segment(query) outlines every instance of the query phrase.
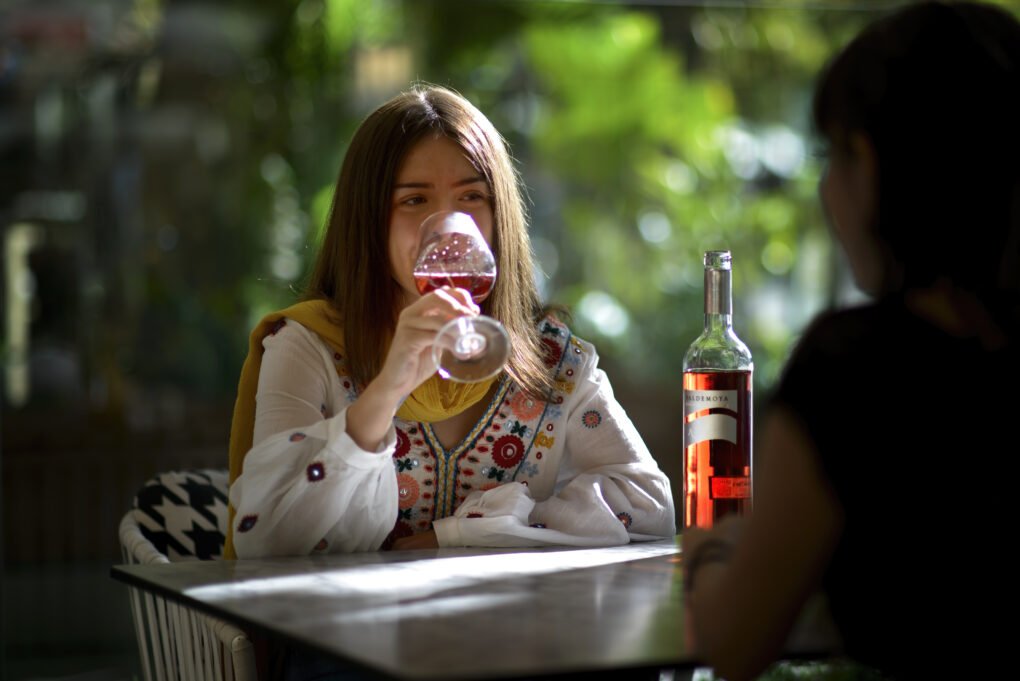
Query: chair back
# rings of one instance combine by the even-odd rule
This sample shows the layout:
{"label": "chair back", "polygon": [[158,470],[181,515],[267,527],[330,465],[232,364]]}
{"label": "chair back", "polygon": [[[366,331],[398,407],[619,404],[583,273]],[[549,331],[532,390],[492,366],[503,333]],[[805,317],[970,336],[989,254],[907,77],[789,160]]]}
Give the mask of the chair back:
{"label": "chair back", "polygon": [[[121,520],[119,535],[124,561],[130,564],[154,564],[193,560],[219,559],[222,555],[227,519],[227,470],[194,470],[163,473],[148,481],[136,495],[133,507]],[[233,625],[135,588],[129,590],[144,679],[148,681],[206,680],[257,681],[254,648],[246,634]]]}

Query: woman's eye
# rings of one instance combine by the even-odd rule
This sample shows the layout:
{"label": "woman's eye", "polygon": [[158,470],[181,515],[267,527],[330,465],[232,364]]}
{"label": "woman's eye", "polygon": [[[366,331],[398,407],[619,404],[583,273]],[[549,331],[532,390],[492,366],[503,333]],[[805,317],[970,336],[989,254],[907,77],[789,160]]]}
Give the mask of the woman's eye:
{"label": "woman's eye", "polygon": [[485,200],[488,197],[482,192],[478,191],[474,191],[468,193],[464,195],[463,199],[470,202],[473,202]]}
{"label": "woman's eye", "polygon": [[424,197],[420,196],[411,196],[403,199],[399,202],[403,205],[411,206],[415,206],[420,205],[425,202]]}

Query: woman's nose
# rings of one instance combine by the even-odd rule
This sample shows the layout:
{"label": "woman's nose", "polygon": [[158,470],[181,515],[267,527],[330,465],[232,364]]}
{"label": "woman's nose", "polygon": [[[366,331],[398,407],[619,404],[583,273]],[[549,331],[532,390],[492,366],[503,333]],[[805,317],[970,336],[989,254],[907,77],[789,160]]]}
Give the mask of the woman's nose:
{"label": "woman's nose", "polygon": [[437,208],[438,211],[458,211],[458,208],[456,198],[451,196],[439,198],[439,204]]}

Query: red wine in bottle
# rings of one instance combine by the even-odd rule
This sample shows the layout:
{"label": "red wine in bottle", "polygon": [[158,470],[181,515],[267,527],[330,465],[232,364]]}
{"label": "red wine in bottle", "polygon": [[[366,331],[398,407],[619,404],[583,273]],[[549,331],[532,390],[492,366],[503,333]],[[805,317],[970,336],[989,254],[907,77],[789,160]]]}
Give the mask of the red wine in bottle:
{"label": "red wine in bottle", "polygon": [[752,386],[753,364],[750,352],[732,329],[731,257],[729,251],[710,251],[705,254],[705,329],[685,354],[683,382],[684,416],[683,443],[684,448],[683,527],[711,528],[719,518],[729,514],[744,514],[750,511],[752,491]]}

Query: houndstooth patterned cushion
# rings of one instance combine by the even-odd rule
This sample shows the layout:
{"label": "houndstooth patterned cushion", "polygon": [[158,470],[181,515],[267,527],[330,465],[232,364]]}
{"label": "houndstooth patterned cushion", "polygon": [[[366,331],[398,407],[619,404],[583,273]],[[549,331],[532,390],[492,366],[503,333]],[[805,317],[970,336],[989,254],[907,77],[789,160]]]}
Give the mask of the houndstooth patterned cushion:
{"label": "houndstooth patterned cushion", "polygon": [[148,481],[136,496],[133,512],[143,534],[157,549],[171,560],[196,559],[206,560],[220,558],[223,550],[227,520],[227,471],[212,469],[163,473]]}

